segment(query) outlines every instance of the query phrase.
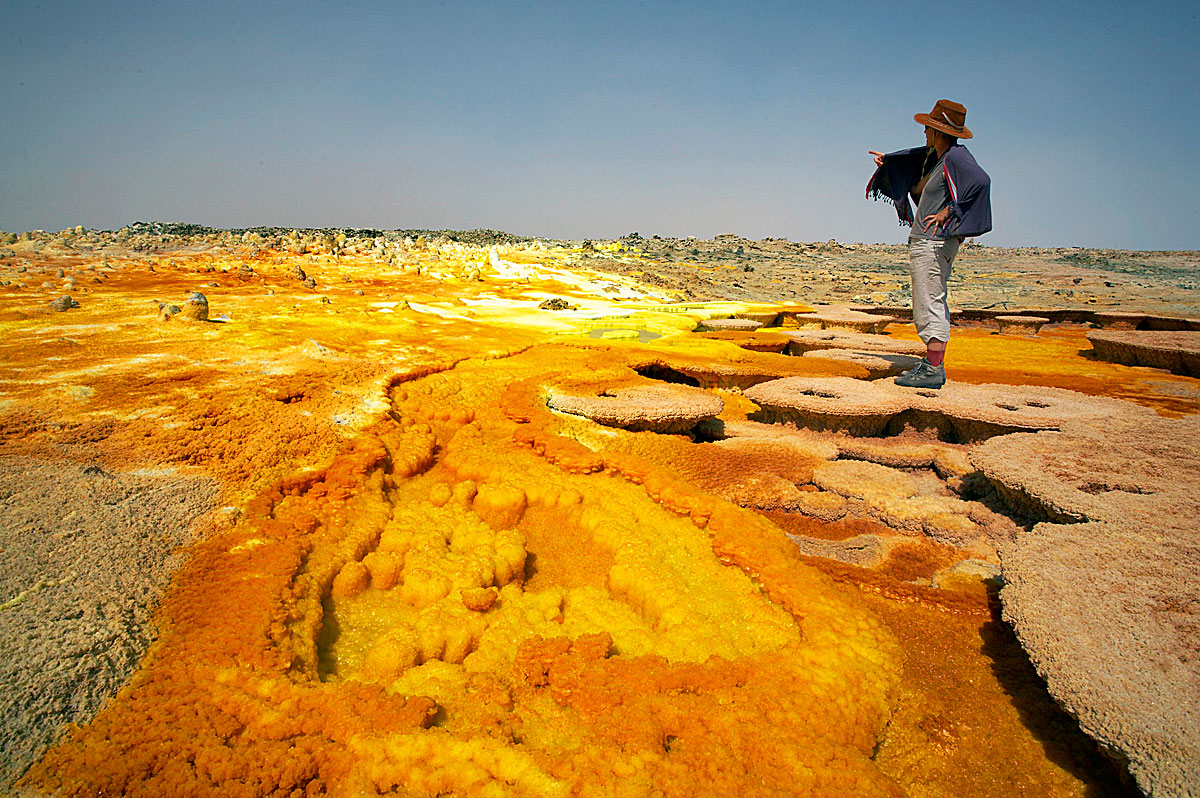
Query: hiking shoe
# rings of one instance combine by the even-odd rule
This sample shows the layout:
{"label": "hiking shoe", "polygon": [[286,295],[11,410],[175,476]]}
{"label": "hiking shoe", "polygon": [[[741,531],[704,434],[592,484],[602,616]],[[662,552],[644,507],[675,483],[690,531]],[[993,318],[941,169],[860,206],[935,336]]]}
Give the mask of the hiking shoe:
{"label": "hiking shoe", "polygon": [[909,387],[938,389],[944,385],[946,380],[944,366],[940,365],[935,367],[923,358],[913,369],[895,378],[894,383],[900,386]]}

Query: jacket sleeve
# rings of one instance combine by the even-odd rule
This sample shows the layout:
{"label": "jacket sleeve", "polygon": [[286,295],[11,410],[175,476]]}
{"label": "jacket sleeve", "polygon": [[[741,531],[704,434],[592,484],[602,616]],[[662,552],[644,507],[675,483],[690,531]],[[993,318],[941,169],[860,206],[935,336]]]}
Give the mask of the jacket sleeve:
{"label": "jacket sleeve", "polygon": [[990,177],[979,166],[965,148],[955,147],[944,160],[943,168],[950,197],[950,215],[944,233],[945,237],[976,237],[992,230],[990,203]]}

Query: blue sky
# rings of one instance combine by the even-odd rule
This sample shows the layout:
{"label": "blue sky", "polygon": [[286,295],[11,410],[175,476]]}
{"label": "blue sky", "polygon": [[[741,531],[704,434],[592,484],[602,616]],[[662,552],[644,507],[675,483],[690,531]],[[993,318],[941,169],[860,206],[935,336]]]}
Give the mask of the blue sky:
{"label": "blue sky", "polygon": [[993,179],[994,232],[980,240],[994,245],[1073,245],[1146,249],[1200,249],[1200,30],[1195,3],[996,3],[973,9],[970,4],[617,2],[589,3],[283,3],[61,3],[9,0],[3,14],[6,33],[0,52],[0,229],[114,228],[136,220],[187,221],[222,227],[269,225],[401,228],[496,228],[522,234],[566,238],[737,233],[749,237],[898,243],[906,237],[888,206],[863,200],[863,188],[872,170],[866,150],[913,147],[924,140],[912,117],[945,96],[964,103],[975,138],[967,144]]}

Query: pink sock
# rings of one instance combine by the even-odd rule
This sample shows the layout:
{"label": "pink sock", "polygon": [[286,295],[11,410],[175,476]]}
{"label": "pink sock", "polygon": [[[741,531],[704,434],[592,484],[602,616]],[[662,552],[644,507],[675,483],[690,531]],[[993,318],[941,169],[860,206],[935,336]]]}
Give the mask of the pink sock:
{"label": "pink sock", "polygon": [[927,342],[927,349],[926,360],[933,366],[941,366],[944,362],[946,346],[946,342],[939,341],[935,339]]}

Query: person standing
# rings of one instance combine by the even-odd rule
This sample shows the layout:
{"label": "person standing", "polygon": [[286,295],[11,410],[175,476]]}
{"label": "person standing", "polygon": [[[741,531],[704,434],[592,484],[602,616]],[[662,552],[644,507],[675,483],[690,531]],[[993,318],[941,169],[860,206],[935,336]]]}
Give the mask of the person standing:
{"label": "person standing", "polygon": [[[929,114],[915,113],[914,120],[925,127],[926,146],[885,154],[871,150],[877,169],[865,189],[869,198],[886,199],[895,205],[901,224],[912,227],[908,240],[914,325],[927,350],[925,358],[912,369],[895,378],[896,385],[937,389],[945,384],[944,360],[950,333],[947,293],[952,264],[963,238],[979,236],[991,230],[990,178],[960,141],[974,136],[965,125],[966,109],[961,104],[941,98]],[[908,199],[916,200],[915,216]]]}

